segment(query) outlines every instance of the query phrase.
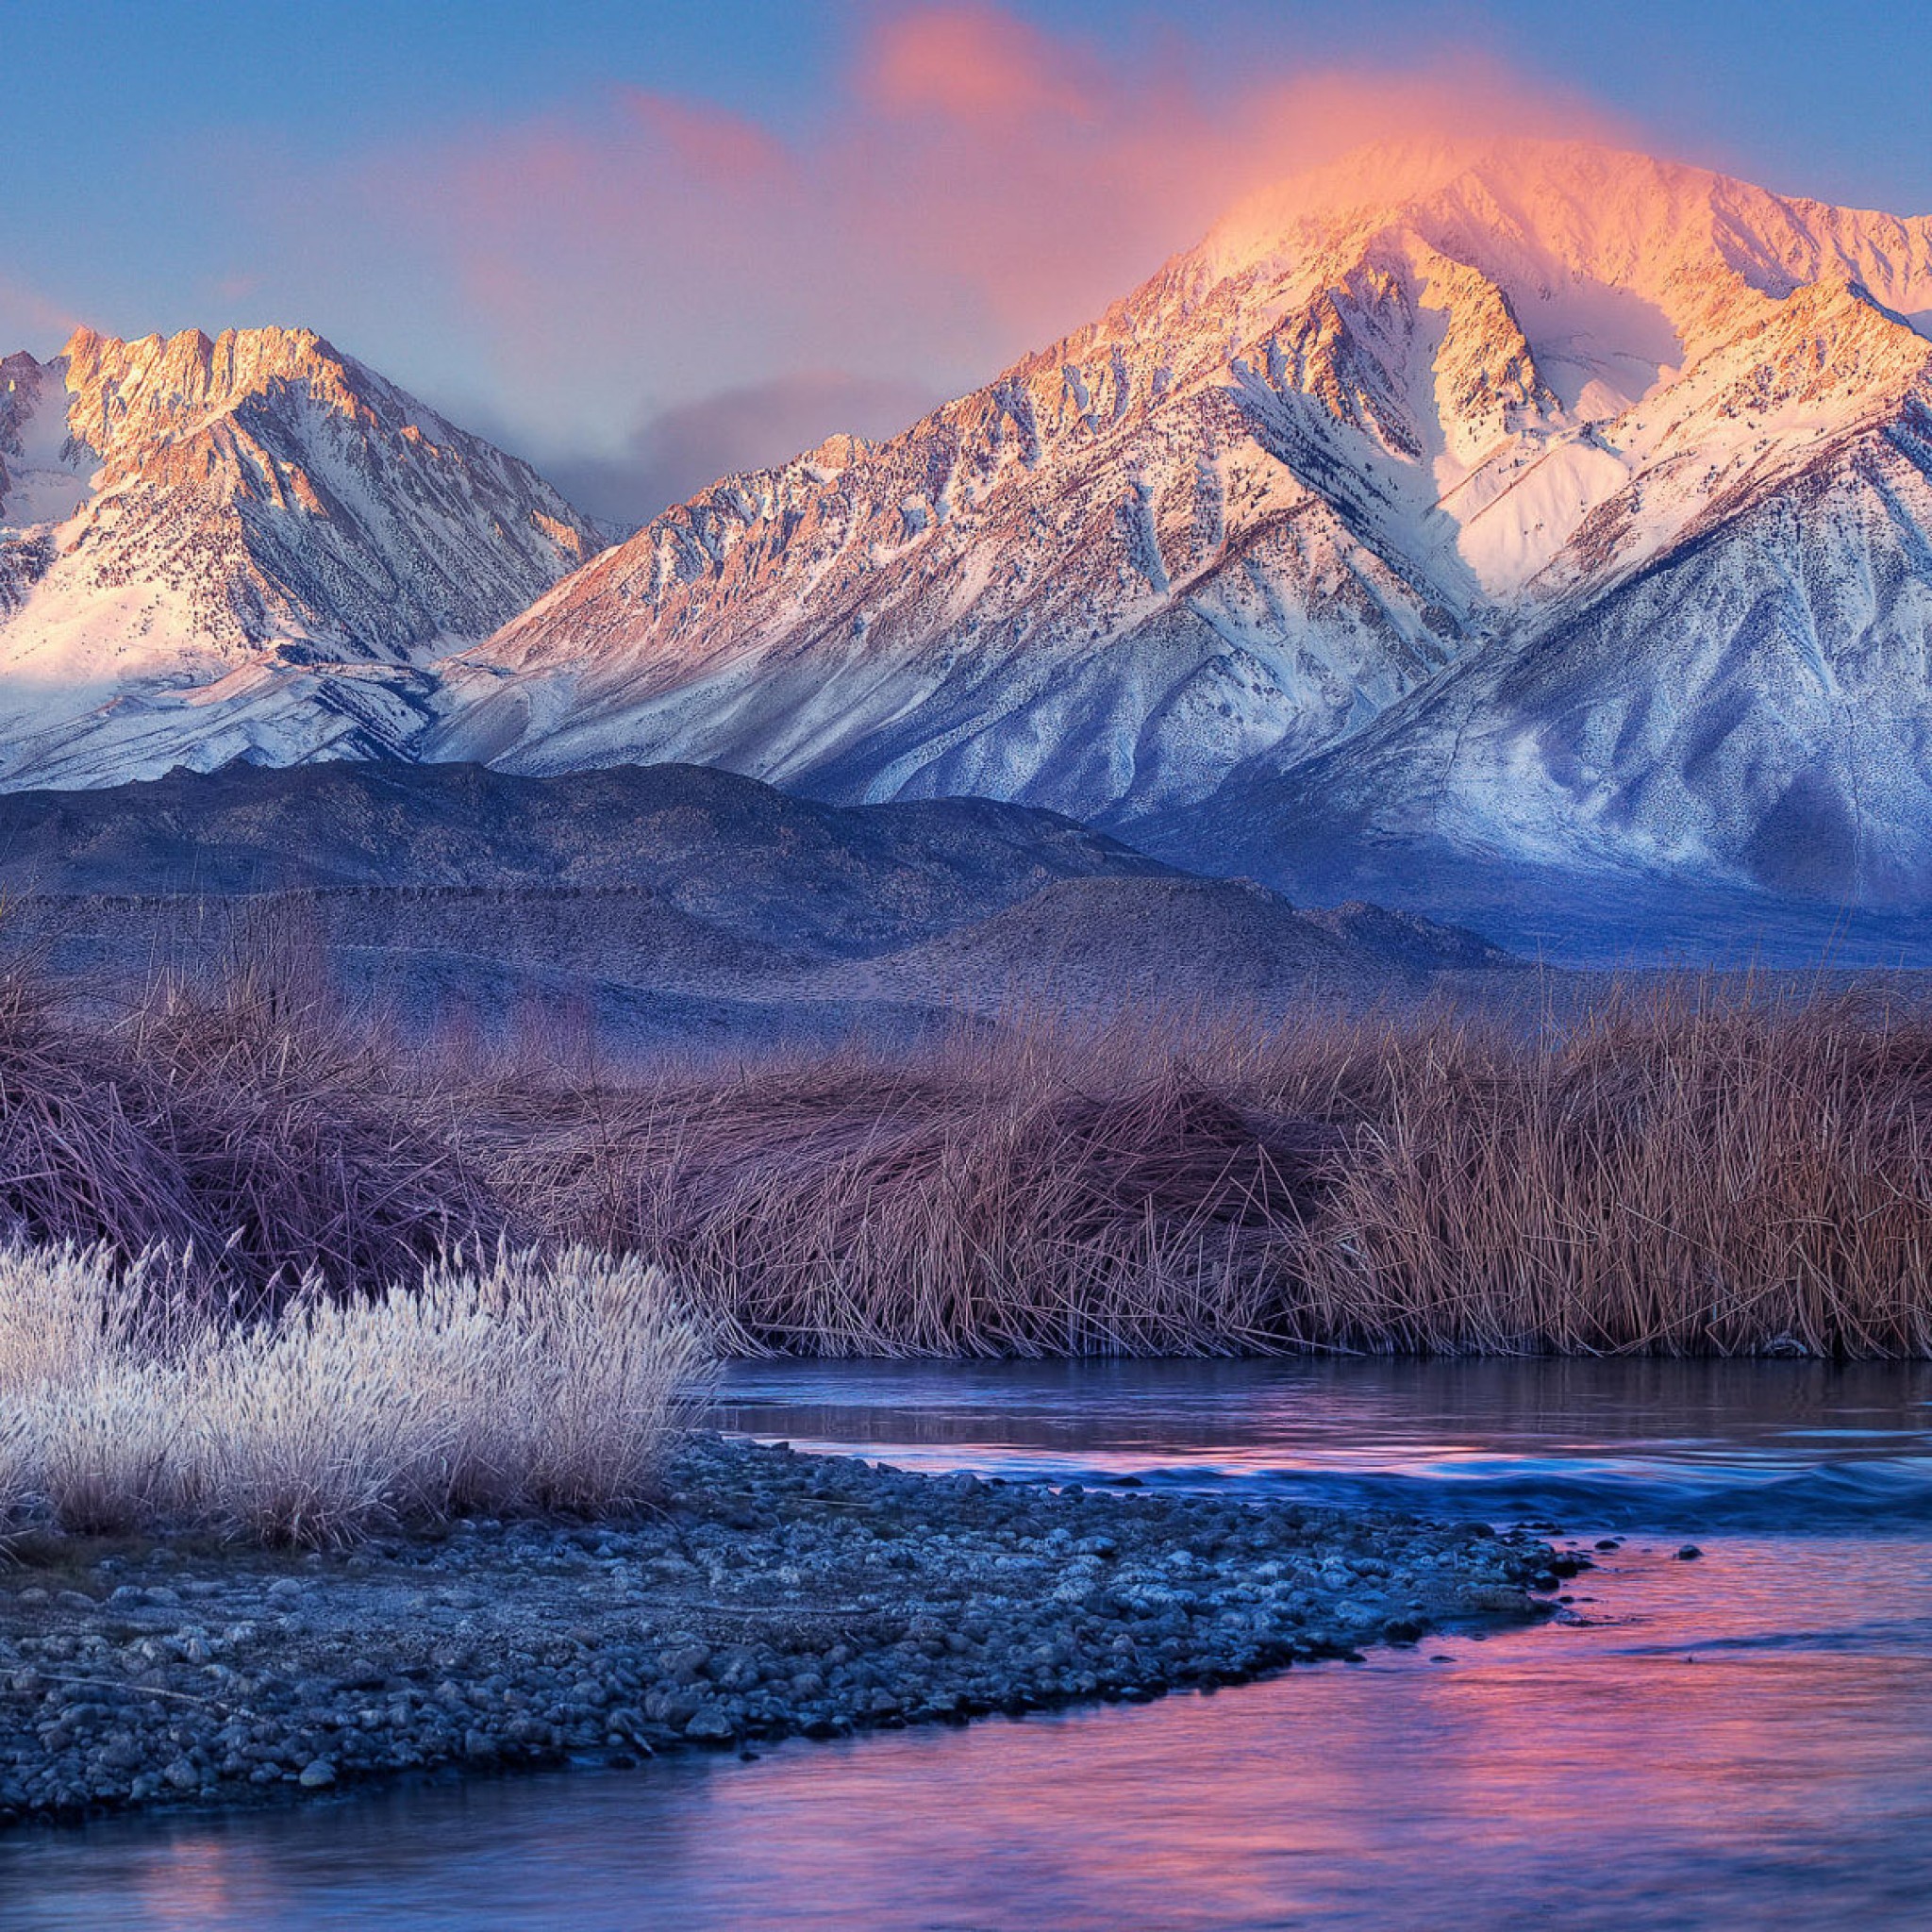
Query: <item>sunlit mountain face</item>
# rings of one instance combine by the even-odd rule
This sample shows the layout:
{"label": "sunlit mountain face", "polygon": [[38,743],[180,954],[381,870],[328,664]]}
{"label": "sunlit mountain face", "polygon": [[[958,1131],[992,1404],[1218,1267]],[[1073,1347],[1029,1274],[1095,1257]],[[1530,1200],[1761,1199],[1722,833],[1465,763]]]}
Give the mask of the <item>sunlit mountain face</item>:
{"label": "sunlit mountain face", "polygon": [[419,666],[455,642],[483,636],[600,547],[593,528],[526,466],[464,432],[311,332],[271,328],[119,341],[82,329],[48,363],[19,354],[0,364],[0,768],[8,784],[94,785],[245,758],[276,763],[404,751],[420,731],[435,682]]}
{"label": "sunlit mountain face", "polygon": [[1932,225],[1790,200],[1709,174],[1590,146],[1514,143],[1491,150],[1424,147],[1369,154],[1246,205],[1102,319],[879,446],[834,442],[778,471],[729,479],[599,559],[447,672],[452,709],[433,746],[538,770],[628,755],[714,759],[841,798],[982,791],[1105,818],[1203,861],[1232,838],[1247,869],[1278,877],[1337,841],[1430,841],[1564,864],[1660,866],[1884,898],[1920,889],[1932,822],[1920,747],[1927,722],[1927,318],[1932,316]]}
{"label": "sunlit mountain face", "polygon": [[[1887,903],[1932,892],[1932,224],[1787,198],[1709,173],[1581,143],[1378,149],[1251,200],[1099,319],[882,443],[838,437],[782,467],[726,478],[564,576],[596,540],[538,480],[308,337],[275,337],[342,375],[274,375],[269,338],[71,346],[65,360],[15,380],[66,397],[66,439],[55,449],[42,403],[13,406],[0,654],[6,783],[104,784],[169,763],[386,753],[545,772],[633,759],[713,762],[839,801],[977,792],[1094,817],[1171,855],[1284,881],[1346,883],[1363,852],[1684,875]],[[150,367],[175,358],[224,374],[222,408],[160,408]]]}

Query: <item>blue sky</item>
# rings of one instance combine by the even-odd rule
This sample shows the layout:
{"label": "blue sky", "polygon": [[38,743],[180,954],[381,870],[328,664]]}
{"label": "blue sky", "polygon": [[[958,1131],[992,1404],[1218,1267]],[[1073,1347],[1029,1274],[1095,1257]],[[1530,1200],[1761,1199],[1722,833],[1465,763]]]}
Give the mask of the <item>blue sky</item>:
{"label": "blue sky", "polygon": [[[1925,19],[1913,6],[1771,1],[1368,0],[1347,7],[1305,0],[1011,0],[1000,8],[675,0],[270,5],[236,0],[0,0],[0,345],[50,353],[76,320],[122,334],[272,321],[308,323],[456,415],[547,464],[608,512],[847,425],[877,431],[1095,310],[1191,239],[1235,192],[1232,130],[1278,126],[1310,76],[1341,76],[1373,138],[1378,102],[1420,89],[1495,98],[1497,114],[1595,129],[1790,191],[1906,212],[1932,211],[1932,107]],[[959,80],[964,68],[994,75],[983,96]]]}

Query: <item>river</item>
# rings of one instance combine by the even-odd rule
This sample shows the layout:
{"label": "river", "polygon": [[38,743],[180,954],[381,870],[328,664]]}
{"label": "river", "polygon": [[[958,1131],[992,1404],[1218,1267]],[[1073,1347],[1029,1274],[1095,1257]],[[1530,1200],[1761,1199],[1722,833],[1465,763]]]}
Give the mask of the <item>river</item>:
{"label": "river", "polygon": [[909,1465],[1392,1503],[1460,1518],[1554,1524],[1586,1545],[1619,1538],[1574,1585],[1562,1621],[1488,1637],[1456,1636],[1209,1695],[775,1748],[751,1763],[728,1757],[408,1787],[269,1812],[137,1818],[0,1839],[0,1926],[286,1928],[924,1928],[938,1932],[1008,1928],[1922,1928],[1932,1922],[1932,1370],[1804,1363],[1340,1362],[1290,1364],[746,1365],[730,1376],[721,1424]]}

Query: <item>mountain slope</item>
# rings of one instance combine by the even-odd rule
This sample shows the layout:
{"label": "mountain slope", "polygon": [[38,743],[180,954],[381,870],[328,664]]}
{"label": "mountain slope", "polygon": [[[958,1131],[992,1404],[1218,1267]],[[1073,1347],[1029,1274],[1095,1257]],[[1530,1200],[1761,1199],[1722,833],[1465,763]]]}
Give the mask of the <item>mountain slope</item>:
{"label": "mountain slope", "polygon": [[[1173,1013],[1191,1010],[1277,1017],[1309,1002],[1346,999],[1364,1004],[1400,993],[1420,994],[1432,983],[1430,968],[1414,968],[1399,949],[1377,946],[1372,921],[1364,944],[1335,915],[1308,914],[1251,880],[1098,875],[1060,881],[979,922],[878,958],[843,965],[817,982],[854,995],[945,1005],[985,1014],[1030,1010],[1091,1014],[1123,1009]],[[1489,967],[1518,964],[1470,941]]]}
{"label": "mountain slope", "polygon": [[418,667],[430,651],[487,634],[599,547],[591,527],[526,466],[465,433],[312,333],[272,328],[125,342],[80,330],[49,364],[15,355],[0,365],[0,770],[8,783],[100,783],[248,756],[278,762],[402,750],[420,728],[431,682]]}
{"label": "mountain slope", "polygon": [[1699,876],[1778,893],[1882,907],[1932,902],[1932,425],[1917,404],[1885,431],[1840,445],[1731,519],[1701,527],[1646,569],[1604,594],[1573,600],[1514,650],[1496,649],[1452,670],[1415,704],[1390,712],[1347,744],[1281,774],[1252,776],[1202,807],[1144,821],[1138,836],[1167,857],[1245,868],[1298,891],[1394,893],[1408,903],[1448,904],[1432,893],[1451,867],[1528,865],[1557,874]]}
{"label": "mountain slope", "polygon": [[[541,772],[630,756],[714,761],[837,799],[987,791],[1145,830],[1191,864],[1216,864],[1224,823],[1263,877],[1354,825],[1575,864],[1684,867],[1814,890],[1918,891],[1932,818],[1916,750],[1932,717],[1924,670],[1932,225],[1785,198],[1700,171],[1578,144],[1518,143],[1479,150],[1416,148],[1360,158],[1262,197],[1094,324],[882,445],[838,441],[782,469],[726,480],[590,564],[494,637],[444,665],[450,712],[424,748]],[[1811,829],[1849,814],[1855,829],[1813,851]]]}
{"label": "mountain slope", "polygon": [[475,767],[339,760],[290,771],[246,767],[83,791],[18,791],[0,797],[0,892],[8,898],[138,893],[216,895],[376,888],[473,891],[642,891],[657,902],[759,941],[842,954],[909,942],[988,914],[1062,878],[1171,876],[1169,868],[1123,844],[1051,813],[974,798],[844,808],[796,798],[731,774],[695,767],[616,767],[540,780]]}
{"label": "mountain slope", "polygon": [[240,962],[323,977],[433,1038],[518,1038],[545,1051],[717,1047],[736,1054],[756,1043],[954,1033],[967,1013],[1042,1024],[1056,1015],[1217,1008],[1265,1020],[1338,999],[1367,1005],[1452,990],[1507,1001],[1518,963],[1467,934],[1367,906],[1303,911],[1252,882],[1191,878],[1048,811],[982,800],[913,801],[846,808],[792,797],[746,778],[697,766],[623,767],[535,779],[472,766],[340,761],[280,771],[248,766],[108,788],[0,795],[0,961],[20,950],[85,1002],[109,1002],[160,972],[194,978]]}
{"label": "mountain slope", "polygon": [[[1452,874],[1666,880],[1898,907],[1932,901],[1932,222],[1835,208],[1587,143],[1509,142],[1366,154],[1258,196],[1095,322],[880,444],[838,437],[785,466],[725,479],[564,575],[590,538],[532,477],[308,337],[74,345],[58,366],[9,361],[0,415],[0,784],[95,784],[169,764],[395,755],[540,774],[667,759],[721,767],[839,803],[980,794],[1092,819],[1191,869],[1241,870],[1299,894],[1430,898]],[[40,394],[66,394],[58,442]]]}

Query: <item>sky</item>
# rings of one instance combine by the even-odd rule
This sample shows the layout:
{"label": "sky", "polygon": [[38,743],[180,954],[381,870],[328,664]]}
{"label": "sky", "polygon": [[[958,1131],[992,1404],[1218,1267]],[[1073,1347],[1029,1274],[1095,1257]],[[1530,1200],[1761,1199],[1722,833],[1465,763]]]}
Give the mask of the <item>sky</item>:
{"label": "sky", "polygon": [[0,347],[50,355],[76,324],[125,336],[274,323],[310,325],[452,417],[533,460],[589,510],[633,523],[733,469],[779,459],[841,429],[882,435],[1101,311],[1265,180],[1405,131],[1584,134],[1725,169],[1777,190],[1904,213],[1932,212],[1932,110],[1922,15],[1888,0],[1004,0],[1004,5],[800,0],[0,0]]}

